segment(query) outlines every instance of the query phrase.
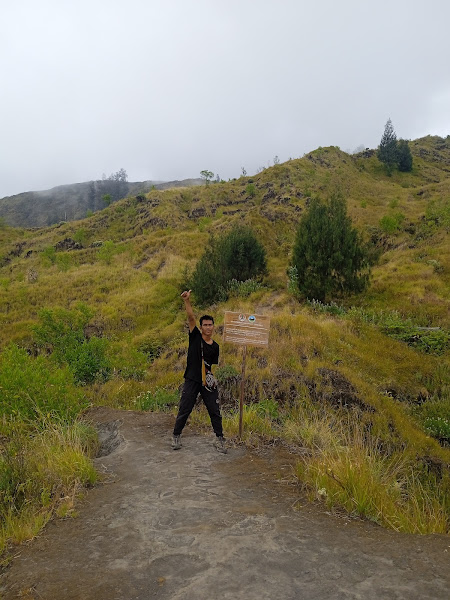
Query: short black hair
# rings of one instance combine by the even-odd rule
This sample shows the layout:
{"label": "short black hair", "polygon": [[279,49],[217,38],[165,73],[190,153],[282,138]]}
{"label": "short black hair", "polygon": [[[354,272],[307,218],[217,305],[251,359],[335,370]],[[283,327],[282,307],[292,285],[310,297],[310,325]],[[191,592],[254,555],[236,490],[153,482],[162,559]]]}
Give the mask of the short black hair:
{"label": "short black hair", "polygon": [[206,320],[211,320],[213,323],[214,325],[214,318],[212,316],[208,315],[203,315],[200,319],[200,326],[202,326],[203,321]]}

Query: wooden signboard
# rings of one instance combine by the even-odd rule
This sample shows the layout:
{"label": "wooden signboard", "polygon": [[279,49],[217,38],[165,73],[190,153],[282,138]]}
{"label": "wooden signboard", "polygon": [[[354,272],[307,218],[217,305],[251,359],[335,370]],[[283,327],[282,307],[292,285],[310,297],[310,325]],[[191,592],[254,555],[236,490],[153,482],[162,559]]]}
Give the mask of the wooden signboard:
{"label": "wooden signboard", "polygon": [[263,347],[267,347],[269,340],[270,318],[266,316],[249,313],[226,311],[224,321],[224,333],[223,331],[224,342],[237,344],[243,346],[242,369],[241,374],[240,397],[239,436],[242,437],[243,425],[243,413],[244,393],[245,371],[247,345]]}
{"label": "wooden signboard", "polygon": [[270,323],[270,317],[266,316],[249,313],[243,313],[226,311],[224,322],[224,341],[241,345],[268,346]]}

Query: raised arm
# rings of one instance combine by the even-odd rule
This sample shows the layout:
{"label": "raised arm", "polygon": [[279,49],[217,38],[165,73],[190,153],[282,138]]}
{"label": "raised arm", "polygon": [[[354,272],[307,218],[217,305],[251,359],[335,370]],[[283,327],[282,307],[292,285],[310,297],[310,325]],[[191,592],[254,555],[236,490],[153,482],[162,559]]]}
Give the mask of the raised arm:
{"label": "raised arm", "polygon": [[189,328],[190,332],[192,332],[196,325],[196,321],[194,313],[190,302],[190,298],[191,290],[187,291],[185,291],[180,295],[183,299],[185,305],[185,309],[188,317]]}

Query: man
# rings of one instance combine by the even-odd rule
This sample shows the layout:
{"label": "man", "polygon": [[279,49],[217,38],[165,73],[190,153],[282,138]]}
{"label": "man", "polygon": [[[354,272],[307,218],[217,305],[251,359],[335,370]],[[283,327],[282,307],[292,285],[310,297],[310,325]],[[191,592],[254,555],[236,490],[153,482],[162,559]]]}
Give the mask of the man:
{"label": "man", "polygon": [[221,453],[227,453],[222,426],[222,420],[218,398],[217,383],[212,376],[211,365],[218,364],[219,354],[219,346],[212,338],[214,330],[214,318],[206,314],[200,318],[200,330],[196,325],[196,321],[190,301],[191,290],[182,293],[189,324],[189,343],[186,369],[184,375],[185,381],[183,387],[178,413],[174,427],[172,444],[173,450],[181,449],[181,437],[182,431],[195,404],[199,392],[208,411],[213,429],[216,435],[214,446]]}

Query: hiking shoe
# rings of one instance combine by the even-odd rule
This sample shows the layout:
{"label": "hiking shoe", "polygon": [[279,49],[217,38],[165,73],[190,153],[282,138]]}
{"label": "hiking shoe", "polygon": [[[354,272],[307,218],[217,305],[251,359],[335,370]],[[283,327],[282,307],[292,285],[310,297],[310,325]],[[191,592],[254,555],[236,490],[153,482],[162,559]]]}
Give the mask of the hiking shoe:
{"label": "hiking shoe", "polygon": [[227,450],[224,437],[216,437],[214,444],[213,444],[217,451],[221,453],[226,454]]}
{"label": "hiking shoe", "polygon": [[181,448],[182,446],[181,439],[181,435],[173,435],[172,440],[172,446],[173,450],[177,450]]}

